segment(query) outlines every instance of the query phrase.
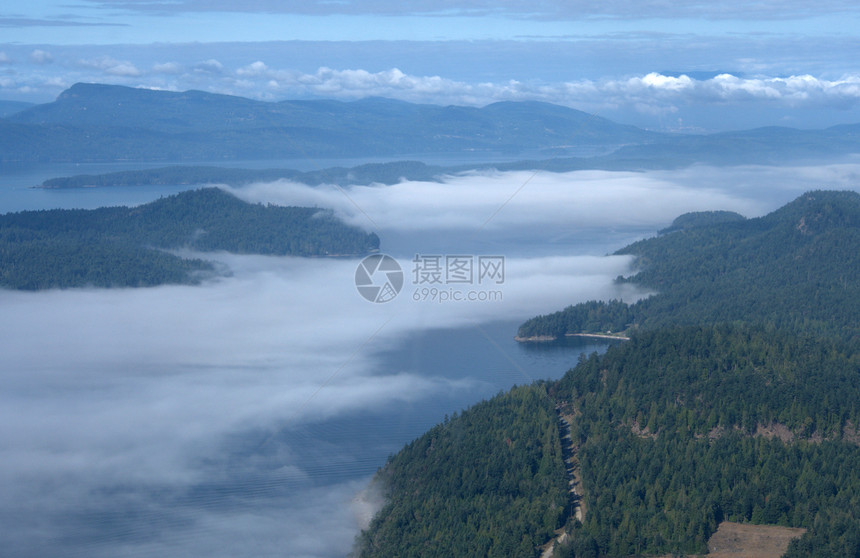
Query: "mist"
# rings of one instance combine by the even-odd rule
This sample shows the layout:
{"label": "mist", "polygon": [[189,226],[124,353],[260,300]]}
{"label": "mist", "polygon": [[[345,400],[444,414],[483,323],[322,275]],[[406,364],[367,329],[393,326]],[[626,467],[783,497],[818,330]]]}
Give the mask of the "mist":
{"label": "mist", "polygon": [[492,170],[439,177],[439,182],[404,181],[397,184],[342,187],[329,185],[311,186],[285,181],[252,185],[231,191],[245,201],[333,208],[344,221],[380,234],[383,251],[408,258],[416,253],[495,253],[532,257],[576,254],[605,255],[669,225],[675,217],[689,211],[730,210],[750,218],[764,215],[807,191],[817,189],[857,189],[860,182],[860,162],[851,160],[841,163],[776,167],[754,165],[727,167],[691,166],[677,171],[619,172],[593,170],[558,173],[540,171],[497,172]]}
{"label": "mist", "polygon": [[[440,183],[405,182],[391,186],[311,187],[285,182],[253,185],[233,192],[247,200],[334,208],[345,220],[381,234],[383,251],[397,257],[406,280],[397,298],[384,304],[367,302],[355,291],[355,259],[309,259],[208,254],[233,272],[200,286],[171,286],[143,289],[81,289],[33,293],[0,291],[0,372],[4,386],[0,396],[0,507],[0,545],[14,556],[344,556],[348,551],[370,504],[357,498],[381,462],[364,463],[350,453],[349,444],[362,444],[363,433],[350,425],[354,416],[368,416],[387,429],[382,410],[399,409],[408,417],[409,408],[433,398],[485,389],[486,381],[469,374],[418,374],[408,367],[387,369],[381,354],[429,331],[521,320],[591,298],[635,300],[647,294],[613,284],[613,278],[631,271],[628,257],[606,255],[628,240],[652,234],[685,210],[730,209],[751,217],[766,213],[811,187],[856,187],[857,164],[805,169],[741,168],[649,173],[472,173],[447,177]],[[504,282],[470,287],[500,292],[494,300],[467,302],[415,299],[422,287],[412,279],[413,255],[435,253],[505,256]],[[393,452],[407,440],[393,423],[382,436]],[[531,381],[528,370],[511,370],[508,383]]]}

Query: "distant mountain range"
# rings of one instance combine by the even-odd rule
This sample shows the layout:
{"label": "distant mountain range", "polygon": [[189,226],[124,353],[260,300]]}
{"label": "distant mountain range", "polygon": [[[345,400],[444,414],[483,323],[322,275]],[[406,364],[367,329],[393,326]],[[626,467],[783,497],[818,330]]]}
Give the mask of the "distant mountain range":
{"label": "distant mountain range", "polygon": [[[185,161],[211,161],[321,157],[389,157],[393,159],[432,153],[509,154],[542,153],[563,171],[579,168],[666,168],[699,162],[722,164],[761,162],[828,156],[860,152],[860,125],[848,125],[813,131],[773,128],[707,135],[663,134],[621,124],[574,109],[538,102],[501,102],[482,107],[424,105],[378,98],[347,102],[327,100],[267,102],[197,91],[171,92],[98,84],[76,84],[61,94],[53,103],[30,106],[0,102],[0,158],[0,162],[37,163],[46,162]],[[587,158],[573,158],[584,149],[611,154]]]}
{"label": "distant mountain range", "polygon": [[576,110],[543,103],[498,103],[481,108],[425,105],[375,98],[351,102],[327,101],[297,101],[267,102],[194,91],[180,93],[95,84],[77,84],[61,94],[54,102],[27,108],[0,121],[3,161],[225,160],[306,157],[396,156],[400,154],[477,151],[497,152],[585,145],[611,145],[652,141],[658,134],[623,125]]}

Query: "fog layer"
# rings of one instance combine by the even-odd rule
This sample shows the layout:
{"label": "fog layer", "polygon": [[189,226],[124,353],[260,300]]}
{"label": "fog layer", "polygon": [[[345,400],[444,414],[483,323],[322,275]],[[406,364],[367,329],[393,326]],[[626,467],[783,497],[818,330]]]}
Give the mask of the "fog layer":
{"label": "fog layer", "polygon": [[[4,387],[0,396],[0,546],[13,556],[344,556],[358,528],[354,511],[367,513],[366,502],[351,503],[380,463],[352,463],[348,448],[337,440],[360,439],[362,433],[349,431],[350,417],[413,405],[440,394],[468,390],[478,379],[381,368],[380,353],[428,330],[520,320],[592,298],[635,298],[643,293],[619,290],[612,279],[631,270],[627,257],[603,257],[610,239],[631,238],[660,229],[685,210],[728,209],[755,216],[784,203],[813,181],[848,181],[854,167],[834,167],[816,172],[764,169],[640,174],[603,172],[476,174],[451,177],[440,183],[404,183],[388,187],[314,188],[283,182],[257,185],[236,192],[245,199],[335,208],[347,220],[380,233],[384,252],[390,244],[406,276],[403,289],[393,301],[378,305],[361,298],[353,284],[358,260],[280,258],[216,254],[234,274],[200,286],[119,290],[74,290],[31,293],[0,291],[0,375]],[[498,292],[502,296],[482,302],[415,300],[422,286],[412,278],[413,256],[430,248],[466,255],[505,256],[505,279],[498,284],[457,287]],[[405,442],[391,425],[392,450]],[[340,478],[353,465],[368,474]],[[342,431],[326,427],[340,419]],[[531,381],[525,369],[517,381]]]}

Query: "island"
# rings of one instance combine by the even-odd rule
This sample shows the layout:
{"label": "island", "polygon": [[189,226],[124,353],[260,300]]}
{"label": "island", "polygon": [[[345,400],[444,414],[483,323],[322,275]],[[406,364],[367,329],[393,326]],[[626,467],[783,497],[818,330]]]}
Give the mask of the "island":
{"label": "island", "polygon": [[318,208],[290,207],[247,203],[219,188],[202,188],[173,195],[136,207],[106,207],[93,210],[54,210],[26,211],[0,215],[0,286],[20,290],[80,287],[144,287],[165,284],[197,284],[219,272],[211,262],[201,256],[187,257],[176,253],[180,248],[197,254],[220,251],[242,254],[287,255],[309,257],[360,256],[379,250],[378,236],[346,224],[337,218],[332,211]]}

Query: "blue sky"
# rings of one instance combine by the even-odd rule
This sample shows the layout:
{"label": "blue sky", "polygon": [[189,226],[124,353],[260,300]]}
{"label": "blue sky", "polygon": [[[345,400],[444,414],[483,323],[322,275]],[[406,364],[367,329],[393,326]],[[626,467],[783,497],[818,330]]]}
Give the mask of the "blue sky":
{"label": "blue sky", "polygon": [[468,0],[459,2],[420,0],[410,2],[329,0],[294,2],[267,0],[33,0],[6,2],[0,8],[0,99],[46,103],[75,82],[86,81],[175,90],[198,89],[268,100],[326,97],[347,100],[376,95],[427,103],[481,105],[500,100],[539,100],[571,106],[624,122],[656,129],[713,130],[769,125],[818,127],[860,120],[860,7],[854,2],[827,0],[813,4],[797,1],[719,2],[640,0],[545,2]]}

